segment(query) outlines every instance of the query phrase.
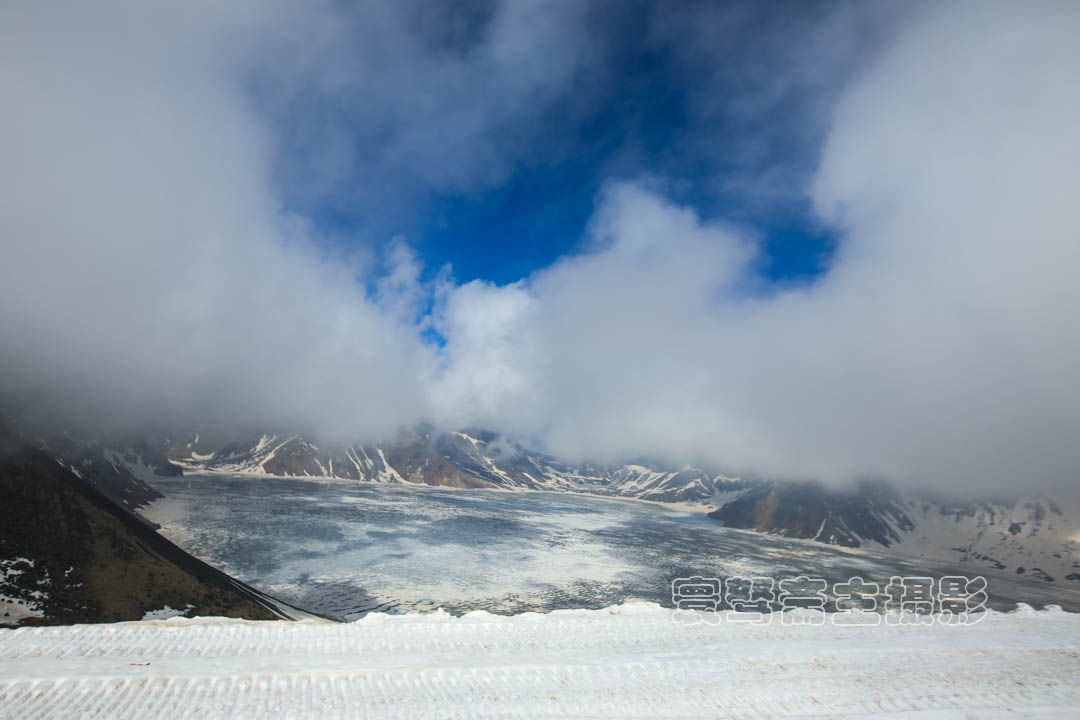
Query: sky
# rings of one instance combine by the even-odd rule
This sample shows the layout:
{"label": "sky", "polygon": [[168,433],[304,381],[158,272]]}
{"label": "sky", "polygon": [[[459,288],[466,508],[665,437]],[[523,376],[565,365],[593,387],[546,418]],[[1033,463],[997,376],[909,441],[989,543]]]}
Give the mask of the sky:
{"label": "sky", "polygon": [[755,476],[845,483],[864,477],[961,492],[1076,488],[1080,429],[1078,244],[1080,168],[1079,8],[1073,3],[651,2],[484,0],[476,2],[105,2],[4,4],[0,14],[0,385],[8,405],[100,431],[187,427],[296,430],[337,442],[385,438],[422,420],[447,428],[489,426],[568,459],[611,461],[643,457]]}

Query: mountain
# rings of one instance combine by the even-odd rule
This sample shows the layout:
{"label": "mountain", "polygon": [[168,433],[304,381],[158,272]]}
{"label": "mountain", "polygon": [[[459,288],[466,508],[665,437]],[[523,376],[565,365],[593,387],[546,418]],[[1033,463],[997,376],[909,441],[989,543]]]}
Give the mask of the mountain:
{"label": "mountain", "polygon": [[41,443],[41,448],[83,481],[130,510],[135,510],[161,497],[160,493],[149,484],[154,476],[176,476],[182,474],[182,469],[168,462],[165,457],[139,451],[131,447],[108,447],[96,442],[80,441],[67,435]]}
{"label": "mountain", "polygon": [[12,443],[10,438],[0,446],[0,624],[45,624],[141,620],[147,613],[175,608],[181,614],[270,619],[295,616],[291,609],[183,552],[123,506],[118,505],[43,450]]}
{"label": "mountain", "polygon": [[864,483],[848,490],[831,489],[818,483],[766,483],[719,507],[707,516],[730,526],[857,548],[885,549],[897,554],[962,562],[997,570],[1003,570],[1045,581],[1080,582],[1080,508],[1062,506],[1061,502],[1039,496],[961,502],[923,494],[905,495],[882,483]]}
{"label": "mountain", "polygon": [[771,482],[756,488],[725,504],[707,515],[729,526],[812,540],[849,547],[859,547],[872,543],[885,546],[901,541],[901,533],[911,531],[915,527],[907,513],[908,508],[902,497],[890,487],[881,483],[865,483],[850,491],[836,491],[819,483]]}
{"label": "mountain", "polygon": [[36,443],[84,481],[132,511],[161,496],[152,486],[156,476],[181,474],[234,474],[321,478],[348,481],[514,490],[541,490],[633,498],[669,503],[709,512],[709,517],[730,527],[783,535],[825,543],[971,564],[1045,581],[1080,582],[1080,508],[1046,497],[999,498],[965,502],[897,490],[884,483],[863,483],[845,490],[817,483],[739,479],[696,467],[669,467],[645,460],[619,465],[568,462],[527,448],[508,437],[486,429],[469,428],[456,432],[438,432],[429,426],[421,426],[382,443],[331,444],[299,434],[266,432],[220,442],[199,434],[89,441],[54,435]]}
{"label": "mountain", "polygon": [[116,438],[108,437],[96,438],[57,430],[48,426],[33,422],[14,423],[0,419],[0,442],[6,447],[31,447],[40,449],[69,471],[131,512],[163,496],[152,485],[154,477],[182,476],[182,468],[170,462],[166,453],[169,448],[141,437]]}
{"label": "mountain", "polygon": [[473,428],[458,432],[435,432],[427,428],[402,433],[389,443],[341,445],[322,444],[300,435],[262,434],[212,450],[200,445],[198,435],[191,442],[174,444],[169,460],[189,472],[333,478],[380,483],[421,484],[465,488],[565,491],[704,505],[729,499],[757,485],[753,482],[726,477],[718,473],[688,467],[679,469],[641,464],[603,465],[566,463],[551,456],[526,449],[521,444],[492,431]]}
{"label": "mountain", "polygon": [[529,449],[497,432],[476,428],[440,433],[424,426],[384,444],[326,445],[297,434],[263,434],[214,449],[196,436],[189,442],[171,444],[169,460],[189,472],[332,478],[380,483],[424,484],[466,488],[562,491],[675,503],[710,511],[708,516],[728,526],[855,548],[864,548],[971,564],[1046,581],[1080,582],[1080,508],[1063,508],[1061,503],[1045,498],[1015,498],[962,502],[900,491],[882,482],[865,482],[846,490],[811,482],[745,480],[693,467],[673,468],[645,461],[619,465],[569,463]]}
{"label": "mountain", "polygon": [[949,502],[930,499],[913,499],[909,504],[909,513],[915,528],[901,535],[900,540],[888,546],[893,552],[916,556],[942,556],[941,548],[949,548],[947,556],[956,560],[1007,571],[1045,581],[1080,581],[1080,508],[1040,495],[1031,495],[1009,500],[986,500],[979,502]]}

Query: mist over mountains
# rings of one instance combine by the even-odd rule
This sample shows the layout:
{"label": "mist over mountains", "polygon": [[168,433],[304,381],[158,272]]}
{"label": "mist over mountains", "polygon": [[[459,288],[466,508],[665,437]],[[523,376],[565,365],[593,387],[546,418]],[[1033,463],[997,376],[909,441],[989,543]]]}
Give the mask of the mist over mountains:
{"label": "mist over mountains", "polygon": [[[903,487],[939,486],[974,495],[1024,485],[1058,492],[1076,488],[1080,394],[1073,376],[1080,357],[1077,176],[1077,8],[1071,4],[927,4],[889,15],[894,32],[873,47],[852,49],[851,30],[885,10],[842,5],[799,27],[815,40],[767,65],[771,80],[731,105],[750,109],[774,88],[814,97],[812,153],[782,194],[800,197],[837,240],[820,273],[804,284],[773,283],[765,277],[766,245],[756,227],[680,194],[680,178],[639,164],[603,176],[587,225],[569,251],[507,283],[455,276],[454,267],[431,266],[418,244],[388,233],[343,244],[339,236],[367,234],[326,221],[343,203],[335,177],[364,178],[348,195],[377,205],[496,186],[547,144],[533,117],[593,118],[588,89],[602,87],[613,56],[587,32],[598,16],[572,2],[546,14],[530,3],[498,2],[464,33],[433,32],[456,25],[404,5],[317,3],[300,13],[288,3],[178,9],[168,3],[105,3],[89,8],[76,3],[18,5],[3,10],[0,88],[11,110],[0,119],[0,383],[19,408],[81,431],[210,426],[239,434],[276,426],[343,442],[376,442],[425,420],[442,429],[492,427],[576,462],[644,456],[723,468],[731,475],[816,480],[836,485],[880,477]],[[698,33],[737,32],[742,21],[694,7],[680,23],[645,14],[653,41],[672,54],[688,50],[703,69],[727,66]],[[337,123],[299,120],[305,106],[322,119],[340,114],[363,132],[345,137]],[[688,110],[688,135],[702,148],[709,128]],[[759,167],[752,186],[768,189],[771,176]],[[350,31],[372,40],[357,54]],[[718,174],[719,185],[748,179]],[[319,196],[338,200],[317,212]]]}
{"label": "mist over mountains", "polygon": [[623,464],[577,463],[534,451],[496,432],[475,427],[446,433],[424,425],[382,443],[336,443],[297,434],[264,433],[224,440],[195,432],[108,441],[80,438],[70,435],[36,436],[16,431],[17,444],[36,446],[84,482],[135,513],[161,497],[155,486],[157,478],[187,475],[196,483],[204,476],[225,476],[306,478],[314,482],[437,487],[462,490],[543,491],[651,501],[702,514],[727,527],[781,535],[827,544],[958,563],[1068,586],[1080,582],[1080,507],[1073,498],[1020,487],[1008,494],[959,497],[940,492],[911,491],[881,482],[866,482],[840,489],[815,482],[731,477],[710,469],[645,460]]}

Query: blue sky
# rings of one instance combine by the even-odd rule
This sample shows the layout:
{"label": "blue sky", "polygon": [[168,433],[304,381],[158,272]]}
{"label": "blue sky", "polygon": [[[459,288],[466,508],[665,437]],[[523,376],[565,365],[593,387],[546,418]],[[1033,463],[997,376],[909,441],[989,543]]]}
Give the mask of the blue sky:
{"label": "blue sky", "polygon": [[[756,269],[767,285],[812,282],[827,266],[837,239],[834,230],[817,217],[807,195],[827,126],[827,109],[851,75],[880,47],[898,10],[881,4],[832,2],[712,3],[553,3],[552,14],[581,32],[559,27],[553,40],[528,61],[556,79],[541,90],[481,79],[500,70],[469,58],[494,30],[495,3],[407,7],[393,29],[412,41],[378,50],[375,67],[403,68],[391,89],[362,79],[325,93],[306,89],[284,104],[276,91],[271,102],[278,120],[282,195],[287,208],[315,219],[321,231],[343,246],[376,246],[400,234],[419,252],[429,275],[448,263],[459,282],[481,279],[506,285],[578,250],[602,189],[612,182],[648,178],[706,218],[735,224],[760,239],[762,252]],[[329,172],[310,161],[311,137],[329,127],[342,148]],[[410,97],[409,87],[427,74],[445,75],[450,91],[427,102]],[[409,133],[421,151],[380,157],[381,146]],[[438,126],[476,105],[485,115],[459,132]],[[427,138],[491,160],[478,169],[451,151],[426,147]],[[347,41],[334,55],[344,65],[357,60]],[[401,107],[427,107],[430,115],[403,117]],[[371,92],[388,106],[384,112],[362,101]],[[345,16],[361,27],[371,19],[360,10]],[[571,59],[548,71],[549,52]],[[460,64],[448,71],[437,67],[449,56]],[[427,164],[454,169],[445,174],[416,166]],[[373,192],[373,174],[387,183]],[[263,79],[262,84],[278,89],[281,82]]]}
{"label": "blue sky", "polygon": [[[596,169],[571,166],[567,167],[524,170],[498,189],[476,196],[441,198],[435,202],[434,218],[420,230],[415,245],[427,260],[436,267],[449,263],[460,281],[481,279],[503,284],[517,280],[579,249],[584,228],[595,209],[595,200],[603,183]],[[834,231],[815,216],[807,203],[792,203],[792,208],[774,209],[767,214],[748,216],[724,202],[708,199],[694,203],[706,216],[726,218],[736,217],[761,237],[763,249],[760,272],[765,281],[786,285],[811,282],[826,269],[837,239]]]}

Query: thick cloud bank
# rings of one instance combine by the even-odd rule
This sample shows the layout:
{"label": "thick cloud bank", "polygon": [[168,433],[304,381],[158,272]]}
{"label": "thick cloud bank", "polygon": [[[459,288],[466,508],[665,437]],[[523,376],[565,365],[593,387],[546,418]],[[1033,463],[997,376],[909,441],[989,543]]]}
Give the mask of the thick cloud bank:
{"label": "thick cloud bank", "polygon": [[[674,203],[659,180],[613,182],[601,196],[582,251],[510,286],[454,282],[449,271],[423,283],[420,260],[398,239],[385,251],[345,258],[329,254],[315,223],[280,210],[284,173],[329,182],[343,153],[336,135],[303,127],[313,152],[301,162],[276,152],[283,127],[297,131],[292,113],[265,101],[267,76],[280,80],[282,98],[377,97],[385,113],[370,121],[375,171],[393,188],[482,185],[514,159],[513,128],[534,101],[570,91],[578,58],[588,55],[578,12],[536,16],[525,3],[506,3],[473,49],[456,59],[391,41],[400,29],[392,18],[368,23],[432,88],[427,106],[399,90],[407,81],[378,83],[338,65],[340,54],[296,53],[297,37],[334,49],[342,41],[332,6],[301,18],[288,7],[187,9],[27,6],[4,10],[0,52],[0,252],[0,355],[5,390],[81,419],[124,428],[156,421],[287,425],[344,437],[380,436],[422,418],[450,425],[481,423],[534,439],[560,454],[600,460],[644,456],[703,463],[733,472],[842,481],[863,475],[966,488],[1073,487],[1080,462],[1080,329],[1077,273],[1080,181],[1078,8],[1073,5],[934,5],[916,16],[842,94],[810,192],[822,217],[842,233],[832,267],[811,285],[779,290],[761,281],[757,238]],[[298,62],[276,76],[261,66],[282,53]],[[485,101],[469,105],[462,91],[486,77]],[[568,53],[552,54],[552,37],[566,41]]]}
{"label": "thick cloud bank", "polygon": [[[6,111],[0,115],[0,230],[4,261],[0,267],[0,358],[9,390],[64,412],[76,421],[127,428],[175,422],[266,423],[373,433],[422,415],[426,408],[420,381],[430,354],[413,331],[368,299],[358,277],[364,263],[322,257],[302,220],[282,213],[271,189],[269,135],[241,91],[242,72],[263,50],[257,8],[218,4],[37,4],[10,6],[4,11],[0,85]],[[282,9],[267,5],[265,23],[285,22]]]}
{"label": "thick cloud bank", "polygon": [[541,435],[558,451],[579,456],[624,456],[646,451],[719,464],[732,470],[796,477],[847,478],[878,474],[911,482],[1004,488],[1020,483],[1072,486],[1080,466],[1080,384],[1074,379],[1080,356],[1080,242],[1080,133],[1075,122],[1080,115],[1080,47],[1072,39],[1080,20],[1076,6],[994,7],[982,4],[938,8],[917,22],[851,87],[837,108],[812,193],[822,214],[844,230],[835,265],[813,286],[760,297],[745,288],[752,246],[721,226],[705,223],[643,186],[619,186],[608,194],[593,229],[597,250],[546,269],[524,283],[499,289],[474,283],[449,293],[442,320],[449,366],[438,398],[487,422]]}

